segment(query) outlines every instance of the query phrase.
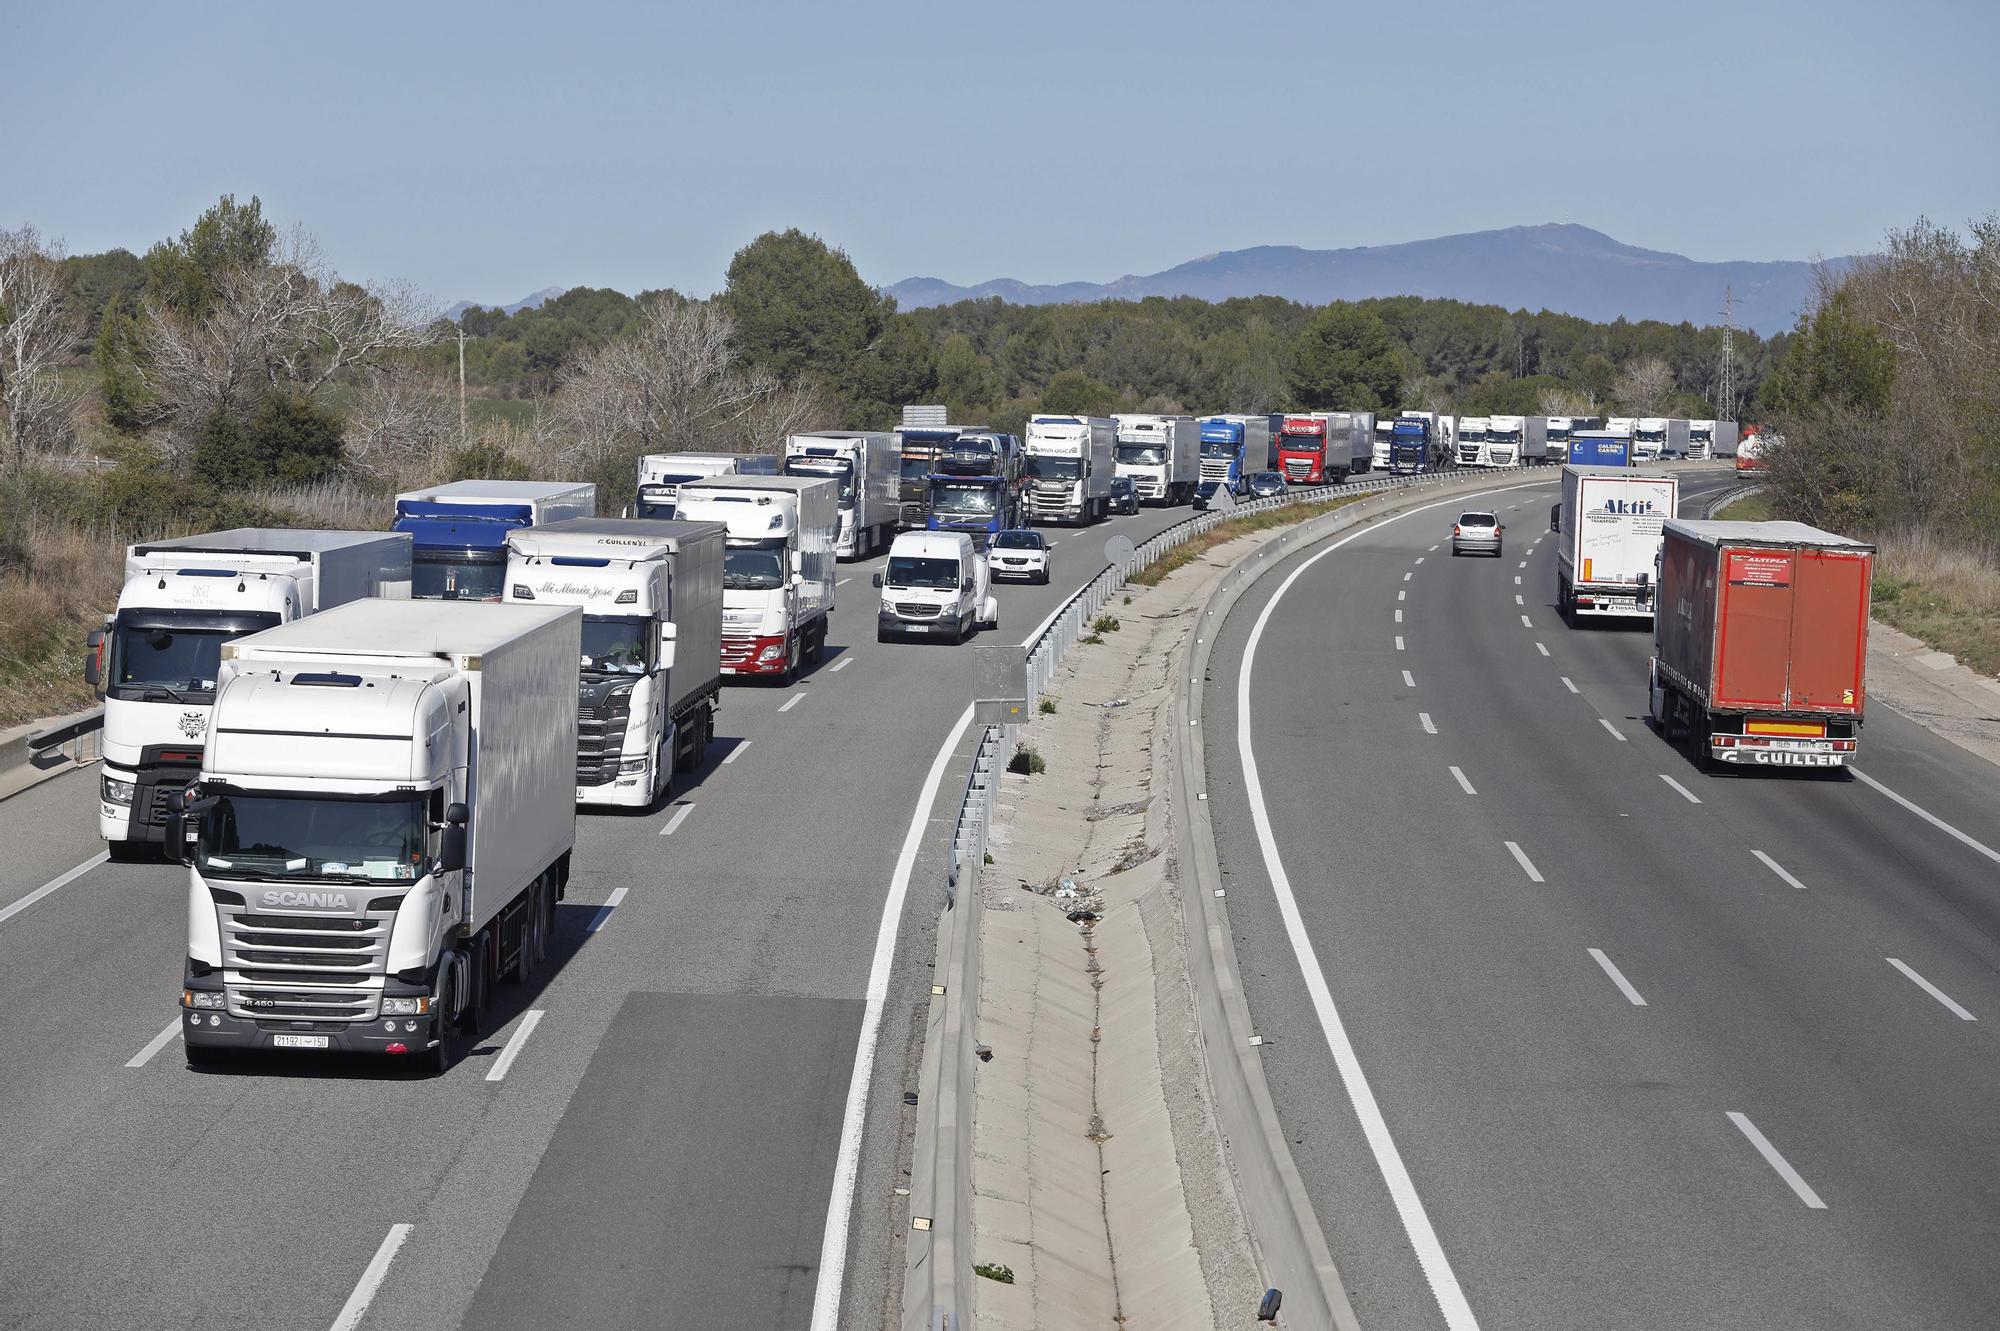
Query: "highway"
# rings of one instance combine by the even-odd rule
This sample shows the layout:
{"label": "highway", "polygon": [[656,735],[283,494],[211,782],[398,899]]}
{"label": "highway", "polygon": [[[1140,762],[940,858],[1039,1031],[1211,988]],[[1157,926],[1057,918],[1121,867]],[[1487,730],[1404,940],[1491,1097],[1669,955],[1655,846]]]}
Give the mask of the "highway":
{"label": "highway", "polygon": [[[1991,1327],[2000,1317],[2000,1187],[2000,1071],[1990,1034],[2000,1015],[2000,786],[1991,767],[1877,704],[1868,714],[1856,774],[1701,773],[1646,725],[1646,627],[1565,627],[1553,611],[1552,485],[1415,512],[1291,554],[1244,597],[1221,631],[1203,698],[1208,794],[1248,1001],[1280,1119],[1363,1326],[1374,1327]],[[1508,526],[1503,559],[1450,558],[1449,529],[1457,510],[1492,505]],[[1734,478],[1684,478],[1683,515],[1693,515]]]}
{"label": "highway", "polygon": [[[0,990],[8,1017],[0,1112],[0,1326],[11,1328],[391,1328],[830,1327],[883,1324],[901,1291],[908,1138],[948,834],[971,740],[969,655],[941,645],[874,642],[876,561],[843,565],[827,659],[790,688],[728,687],[707,766],[663,808],[643,816],[580,814],[576,865],[550,965],[529,989],[503,989],[497,1027],[440,1081],[390,1065],[277,1057],[211,1076],[187,1069],[174,1031],[185,938],[186,870],[174,865],[104,863],[94,828],[95,769],[53,780],[0,804]],[[1103,541],[1116,532],[1142,540],[1188,512],[1151,509],[1086,530],[1057,529],[1051,586],[1001,586],[1001,640],[1020,642],[1100,567]],[[867,1091],[848,1109],[858,1061]]]}

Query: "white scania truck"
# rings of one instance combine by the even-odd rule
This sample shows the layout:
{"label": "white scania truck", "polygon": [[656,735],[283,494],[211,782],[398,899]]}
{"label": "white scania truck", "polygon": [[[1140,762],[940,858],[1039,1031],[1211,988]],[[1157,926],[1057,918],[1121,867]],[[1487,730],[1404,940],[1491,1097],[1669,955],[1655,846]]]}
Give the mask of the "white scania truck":
{"label": "white scania truck", "polygon": [[1200,432],[1198,423],[1190,416],[1125,414],[1112,417],[1116,427],[1115,475],[1132,477],[1139,501],[1174,506],[1190,504],[1200,472]]}
{"label": "white scania truck", "polygon": [[518,532],[510,541],[506,602],[582,607],[575,799],[580,803],[644,808],[671,791],[675,775],[697,767],[713,736],[719,700],[724,529],[716,523],[586,518]]}
{"label": "white scania truck", "polygon": [[786,476],[745,475],[715,478],[682,486],[677,508],[682,520],[719,523],[726,529],[720,661],[723,675],[774,678],[785,684],[795,678],[801,664],[820,660],[834,603],[837,493],[833,480]]}
{"label": "white scania truck", "polygon": [[1062,522],[1089,525],[1106,516],[1115,471],[1116,424],[1111,418],[1031,414],[1026,429],[1023,475],[1027,478],[1026,515],[1034,523]]}
{"label": "white scania truck", "polygon": [[85,678],[104,695],[103,751],[98,822],[112,859],[132,859],[163,839],[166,793],[186,785],[198,771],[223,643],[363,597],[409,597],[412,577],[412,538],[406,534],[322,530],[236,529],[129,546],[118,610],[91,636]]}
{"label": "white scania truck", "polygon": [[901,449],[892,432],[825,431],[791,435],[786,439],[783,475],[830,479],[836,484],[839,523],[834,552],[841,559],[863,559],[888,546],[898,530]]}
{"label": "white scania truck", "polygon": [[1570,623],[1581,617],[1651,618],[1655,611],[1659,560],[1665,522],[1677,514],[1679,478],[1664,471],[1641,471],[1630,468],[1567,465],[1563,468],[1558,523],[1560,538],[1556,571],[1557,612]]}
{"label": "white scania truck", "polygon": [[189,1063],[202,1064],[234,1051],[303,1050],[415,1056],[443,1072],[466,1037],[478,1038],[495,981],[528,979],[546,957],[556,904],[567,884],[575,827],[573,783],[581,612],[573,607],[362,600],[227,644],[197,784],[170,797],[169,855],[190,865],[181,1029]]}

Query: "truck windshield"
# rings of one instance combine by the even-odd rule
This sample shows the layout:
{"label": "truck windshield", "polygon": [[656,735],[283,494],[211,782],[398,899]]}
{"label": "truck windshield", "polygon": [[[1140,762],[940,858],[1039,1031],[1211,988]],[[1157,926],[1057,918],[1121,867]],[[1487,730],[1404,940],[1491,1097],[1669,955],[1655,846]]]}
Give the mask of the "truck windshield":
{"label": "truck windshield", "polygon": [[649,668],[650,619],[641,617],[587,616],[583,619],[580,664],[583,672],[601,674],[644,674]]}
{"label": "truck windshield", "polygon": [[729,590],[766,590],[779,588],[784,582],[784,563],[782,550],[770,548],[736,547],[725,551],[724,587]]}
{"label": "truck windshield", "polygon": [[1030,454],[1024,460],[1024,473],[1032,477],[1055,480],[1076,480],[1081,474],[1081,461],[1075,458],[1040,456]]}
{"label": "truck windshield", "polygon": [[847,459],[825,458],[794,458],[786,459],[784,474],[792,476],[837,479],[839,484],[839,504],[851,507],[855,494],[855,483],[852,465]]}
{"label": "truck windshield", "polygon": [[931,493],[933,510],[939,513],[972,516],[991,516],[997,509],[997,495],[994,487],[986,486],[933,482]]}
{"label": "truck windshield", "polygon": [[1241,444],[1227,441],[1202,441],[1202,456],[1214,458],[1233,458],[1241,448]]}
{"label": "truck windshield", "polygon": [[932,472],[933,459],[931,454],[905,454],[901,461],[901,479],[906,482],[923,482]]}
{"label": "truck windshield", "polygon": [[213,615],[177,614],[170,611],[123,613],[116,620],[109,648],[108,690],[112,696],[128,701],[209,701],[216,684],[221,644],[280,622],[277,614],[231,615],[226,622]]}
{"label": "truck windshield", "polygon": [[959,584],[957,561],[952,559],[902,556],[891,556],[884,578],[885,586],[955,590]]}
{"label": "truck windshield", "polygon": [[1156,443],[1119,443],[1116,450],[1116,458],[1118,462],[1135,465],[1162,465],[1165,461],[1165,450],[1163,445]]}
{"label": "truck windshield", "polygon": [[411,597],[417,599],[499,601],[503,596],[506,567],[505,550],[491,551],[417,551],[413,560]]}
{"label": "truck windshield", "polygon": [[1286,451],[1299,452],[1324,452],[1325,442],[1323,435],[1309,435],[1287,434],[1281,438],[1280,447]]}
{"label": "truck windshield", "polygon": [[303,878],[409,882],[422,875],[426,856],[434,852],[433,836],[419,796],[403,792],[388,798],[343,798],[232,792],[222,795],[201,822],[196,867],[206,876],[225,878]]}

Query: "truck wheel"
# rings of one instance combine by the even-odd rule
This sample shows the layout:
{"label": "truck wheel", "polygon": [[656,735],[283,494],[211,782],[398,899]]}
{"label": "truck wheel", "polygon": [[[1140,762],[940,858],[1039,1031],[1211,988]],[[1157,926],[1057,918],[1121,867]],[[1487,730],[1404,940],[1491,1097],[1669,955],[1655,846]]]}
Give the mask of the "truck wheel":
{"label": "truck wheel", "polygon": [[797,680],[801,650],[799,635],[793,635],[788,642],[784,668],[778,678],[779,687],[788,687]]}
{"label": "truck wheel", "polygon": [[427,1053],[424,1061],[426,1069],[432,1076],[443,1076],[457,1061],[459,1039],[458,1022],[449,1015],[457,999],[457,968],[447,964],[443,969],[439,998],[439,1010],[443,1015],[435,1023],[439,1045]]}
{"label": "truck wheel", "polygon": [[134,863],[149,859],[149,843],[127,840],[106,842],[109,860],[114,863]]}

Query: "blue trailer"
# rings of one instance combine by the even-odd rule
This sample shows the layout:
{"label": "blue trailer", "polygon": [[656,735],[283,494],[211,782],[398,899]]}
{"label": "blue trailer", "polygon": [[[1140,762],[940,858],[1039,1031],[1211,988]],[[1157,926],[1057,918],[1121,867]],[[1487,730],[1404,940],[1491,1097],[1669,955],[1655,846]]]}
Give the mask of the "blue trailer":
{"label": "blue trailer", "polygon": [[456,482],[398,495],[392,530],[412,535],[412,599],[499,601],[504,590],[509,535],[521,529],[572,518],[595,516],[595,487],[590,484],[472,480]]}
{"label": "blue trailer", "polygon": [[1631,467],[1631,439],[1628,434],[1606,430],[1581,430],[1573,433],[1569,445],[1568,461],[1571,465],[1623,467]]}

